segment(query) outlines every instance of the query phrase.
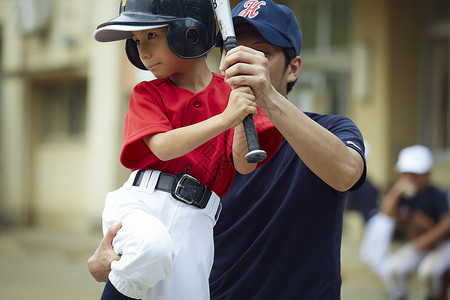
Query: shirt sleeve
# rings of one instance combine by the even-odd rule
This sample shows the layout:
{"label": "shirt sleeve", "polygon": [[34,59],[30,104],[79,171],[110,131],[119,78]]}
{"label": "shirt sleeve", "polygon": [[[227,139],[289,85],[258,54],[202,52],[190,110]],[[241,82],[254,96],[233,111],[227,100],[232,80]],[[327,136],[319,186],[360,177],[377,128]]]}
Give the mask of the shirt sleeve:
{"label": "shirt sleeve", "polygon": [[353,187],[349,189],[350,191],[358,189],[364,182],[366,177],[367,169],[366,171],[365,149],[363,137],[360,131],[354,122],[348,118],[343,116],[336,116],[335,120],[332,123],[328,129],[334,134],[348,147],[350,147],[357,151],[361,156],[363,160],[364,164],[364,169],[362,174],[360,178]]}
{"label": "shirt sleeve", "polygon": [[148,84],[140,83],[133,90],[130,100],[127,114],[125,119],[123,145],[122,146],[121,161],[124,166],[130,169],[135,169],[142,168],[152,163],[160,161],[151,151],[147,145],[143,140],[144,137],[154,134],[168,131],[173,128],[165,112],[162,100],[156,89],[152,89],[152,85]]}

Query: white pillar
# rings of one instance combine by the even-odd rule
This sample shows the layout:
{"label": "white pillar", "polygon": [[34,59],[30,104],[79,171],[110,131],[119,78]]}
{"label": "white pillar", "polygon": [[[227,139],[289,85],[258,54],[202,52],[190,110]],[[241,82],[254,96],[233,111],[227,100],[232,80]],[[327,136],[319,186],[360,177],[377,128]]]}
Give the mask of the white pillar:
{"label": "white pillar", "polygon": [[[0,160],[0,178],[1,182],[0,187],[0,202],[1,208],[0,218],[3,222],[19,224],[26,222],[27,220],[29,205],[29,174],[28,170],[29,162],[29,131],[26,127],[30,125],[26,112],[25,84],[23,79],[17,74],[17,70],[21,70],[23,63],[23,44],[21,39],[16,37],[18,36],[17,26],[3,26],[2,37],[1,61],[2,69],[2,85],[0,98],[2,107],[0,118],[2,134],[0,135],[1,139],[2,156]],[[17,24],[14,1],[9,1],[2,4],[2,24]]]}
{"label": "white pillar", "polygon": [[[90,56],[88,64],[87,129],[88,174],[86,178],[87,192],[87,207],[93,223],[99,225],[101,221],[101,213],[104,206],[104,200],[107,192],[117,188],[117,175],[121,166],[119,160],[122,139],[121,132],[124,117],[121,113],[123,105],[123,100],[121,88],[121,70],[123,55],[125,55],[123,41],[106,43],[100,43],[93,40],[90,45]],[[94,14],[93,18],[96,26],[118,15],[119,8],[116,1],[104,0],[92,1],[92,7]]]}

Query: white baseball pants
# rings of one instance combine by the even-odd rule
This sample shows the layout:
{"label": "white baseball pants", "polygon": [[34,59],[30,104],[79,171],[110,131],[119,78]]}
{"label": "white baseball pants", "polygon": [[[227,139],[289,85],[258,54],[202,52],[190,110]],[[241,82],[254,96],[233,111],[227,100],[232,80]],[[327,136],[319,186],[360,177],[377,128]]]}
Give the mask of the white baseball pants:
{"label": "white baseball pants", "polygon": [[103,233],[105,234],[109,227],[120,222],[124,223],[113,241],[114,252],[121,255],[121,259],[112,263],[109,279],[117,290],[128,297],[140,299],[183,299],[190,300],[209,299],[209,285],[208,280],[213,261],[214,250],[213,239],[213,228],[216,222],[215,217],[220,204],[220,198],[213,193],[206,208],[202,209],[181,202],[172,197],[170,193],[154,189],[159,176],[159,171],[146,170],[139,186],[132,186],[137,172],[133,172],[126,183],[118,190],[108,193],[103,214]]}

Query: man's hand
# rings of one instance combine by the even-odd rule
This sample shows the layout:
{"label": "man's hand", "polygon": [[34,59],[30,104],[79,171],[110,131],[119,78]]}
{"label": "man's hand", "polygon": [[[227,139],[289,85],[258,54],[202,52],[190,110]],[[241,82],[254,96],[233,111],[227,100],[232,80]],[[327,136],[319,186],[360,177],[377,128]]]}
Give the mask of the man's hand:
{"label": "man's hand", "polygon": [[87,261],[89,271],[94,278],[99,282],[106,282],[108,278],[109,273],[111,270],[111,262],[119,260],[120,256],[115,253],[112,244],[112,242],[119,229],[122,227],[122,223],[119,223],[114,226],[110,227],[107,232],[92,256]]}
{"label": "man's hand", "polygon": [[234,89],[243,86],[247,86],[251,88],[258,102],[263,95],[268,95],[273,92],[275,92],[272,86],[269,67],[269,61],[262,52],[254,49],[243,46],[239,46],[232,49],[222,57],[220,69],[225,76],[225,81]]}
{"label": "man's hand", "polygon": [[404,195],[407,190],[414,186],[409,175],[410,174],[401,174],[400,176],[394,184],[389,190],[386,194],[384,198],[382,203],[381,210],[385,215],[396,218],[399,217],[398,212],[398,206],[401,196]]}

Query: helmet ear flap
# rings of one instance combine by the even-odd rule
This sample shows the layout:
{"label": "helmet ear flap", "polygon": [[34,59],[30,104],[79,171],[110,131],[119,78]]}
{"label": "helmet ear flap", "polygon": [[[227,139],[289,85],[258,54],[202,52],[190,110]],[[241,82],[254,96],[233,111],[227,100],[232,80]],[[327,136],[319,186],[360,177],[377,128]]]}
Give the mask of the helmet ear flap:
{"label": "helmet ear flap", "polygon": [[[190,18],[185,18],[170,23],[167,34],[167,41],[170,48],[175,55],[185,59],[201,57],[211,50],[215,45],[214,41],[215,35],[215,22],[213,25],[214,28],[210,29],[206,28],[205,24],[197,20]],[[137,47],[135,43],[132,39],[127,39],[125,46],[126,53],[129,60],[136,67],[143,70],[148,70],[141,61]]]}
{"label": "helmet ear flap", "polygon": [[191,18],[185,18],[170,23],[167,34],[167,38],[168,44],[173,53],[182,58],[196,58],[204,55],[208,52],[215,46],[212,42],[214,39],[211,33],[215,31],[215,23],[213,30],[205,28],[207,27],[199,21]]}
{"label": "helmet ear flap", "polygon": [[147,69],[142,62],[140,58],[136,43],[131,39],[127,39],[126,41],[125,48],[127,56],[129,60],[132,64],[138,68],[143,70],[147,70]]}

